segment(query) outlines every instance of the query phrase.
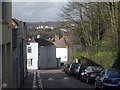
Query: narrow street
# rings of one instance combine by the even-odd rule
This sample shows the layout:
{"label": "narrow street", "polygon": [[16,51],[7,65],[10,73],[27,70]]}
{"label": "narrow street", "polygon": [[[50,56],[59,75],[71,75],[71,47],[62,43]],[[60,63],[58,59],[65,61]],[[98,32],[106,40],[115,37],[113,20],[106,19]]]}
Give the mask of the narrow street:
{"label": "narrow street", "polygon": [[82,88],[86,89],[84,88],[94,90],[93,87],[94,89],[94,84],[87,84],[84,82],[80,82],[80,80],[76,80],[74,77],[66,75],[66,74],[59,69],[56,69],[52,70],[41,70],[39,71],[40,73],[41,80],[43,89],[48,88],[81,88],[82,90]]}

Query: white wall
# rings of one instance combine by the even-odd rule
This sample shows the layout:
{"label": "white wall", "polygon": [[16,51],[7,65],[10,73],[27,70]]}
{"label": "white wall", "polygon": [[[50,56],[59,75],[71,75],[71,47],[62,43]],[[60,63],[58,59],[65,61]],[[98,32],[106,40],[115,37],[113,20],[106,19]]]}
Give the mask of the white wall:
{"label": "white wall", "polygon": [[[27,59],[32,59],[32,66],[28,66],[27,64],[27,69],[38,69],[38,43],[30,43],[30,45],[27,45]],[[32,51],[31,53],[28,53],[28,47],[31,47]]]}
{"label": "white wall", "polygon": [[40,47],[39,50],[39,68],[42,69],[55,68],[57,68],[57,64],[56,55],[56,49],[54,45],[52,45],[50,46]]}
{"label": "white wall", "polygon": [[67,62],[68,60],[68,52],[67,48],[56,48],[56,56],[57,58],[61,58],[61,62]]}
{"label": "white wall", "polygon": [[[2,81],[2,45],[0,45],[0,84]],[[0,90],[2,89],[1,85],[0,87]]]}

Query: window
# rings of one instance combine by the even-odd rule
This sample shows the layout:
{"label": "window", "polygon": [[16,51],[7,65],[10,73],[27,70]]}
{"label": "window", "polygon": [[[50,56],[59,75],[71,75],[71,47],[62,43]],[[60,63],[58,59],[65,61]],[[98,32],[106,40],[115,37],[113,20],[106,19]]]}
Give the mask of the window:
{"label": "window", "polygon": [[28,47],[28,53],[31,53],[32,51],[31,47]]}
{"label": "window", "polygon": [[8,15],[9,14],[8,10],[9,12],[8,7],[8,3],[10,2],[2,2],[2,20],[6,22],[10,21],[7,19],[9,19]]}
{"label": "window", "polygon": [[32,59],[27,59],[27,64],[28,66],[32,66]]}

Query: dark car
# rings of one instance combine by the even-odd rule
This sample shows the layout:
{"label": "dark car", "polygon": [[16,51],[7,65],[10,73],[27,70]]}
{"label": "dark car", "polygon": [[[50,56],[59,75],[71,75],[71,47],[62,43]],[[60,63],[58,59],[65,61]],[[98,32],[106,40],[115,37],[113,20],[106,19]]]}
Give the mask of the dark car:
{"label": "dark car", "polygon": [[84,82],[89,83],[91,81],[93,81],[94,82],[96,77],[98,76],[103,69],[102,67],[98,66],[88,66],[83,72],[82,70],[81,77],[81,81],[86,81]]}
{"label": "dark car", "polygon": [[120,80],[117,87],[117,90],[120,90]]}
{"label": "dark car", "polygon": [[64,65],[61,67],[61,71],[65,72],[66,69],[68,65]]}
{"label": "dark car", "polygon": [[120,69],[112,68],[110,69],[105,69],[102,71],[101,71],[100,75],[96,77],[95,82],[95,87],[96,89],[99,88],[103,89],[116,88],[118,87],[120,80]]}
{"label": "dark car", "polygon": [[76,79],[80,79],[82,71],[86,71],[85,70],[87,67],[87,65],[81,64],[79,64],[78,68],[75,69],[75,75]]}
{"label": "dark car", "polygon": [[71,63],[67,72],[68,75],[74,75],[75,74],[75,70],[79,65],[79,63],[72,63],[72,65]]}
{"label": "dark car", "polygon": [[69,69],[70,64],[68,64],[67,63],[66,68],[64,72],[67,73]]}

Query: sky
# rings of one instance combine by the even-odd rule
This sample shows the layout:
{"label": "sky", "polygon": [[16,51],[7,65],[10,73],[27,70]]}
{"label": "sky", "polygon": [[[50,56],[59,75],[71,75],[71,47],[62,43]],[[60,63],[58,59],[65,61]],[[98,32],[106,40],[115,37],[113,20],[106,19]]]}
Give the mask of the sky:
{"label": "sky", "polygon": [[43,21],[41,22],[50,21],[55,21],[62,20],[62,18],[58,15],[62,7],[63,6],[67,3],[65,2],[54,2],[54,0],[50,0],[49,2],[13,2],[12,5],[12,18],[15,18],[22,21],[27,22],[39,22]]}

